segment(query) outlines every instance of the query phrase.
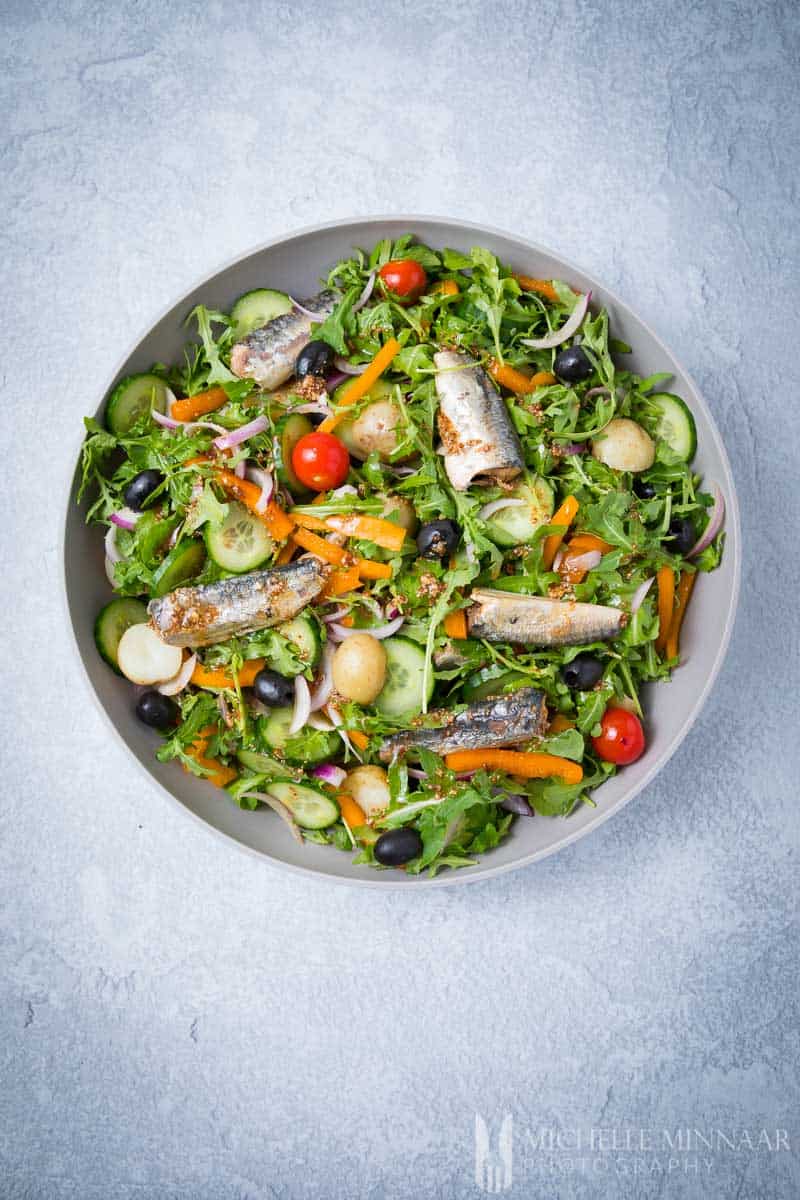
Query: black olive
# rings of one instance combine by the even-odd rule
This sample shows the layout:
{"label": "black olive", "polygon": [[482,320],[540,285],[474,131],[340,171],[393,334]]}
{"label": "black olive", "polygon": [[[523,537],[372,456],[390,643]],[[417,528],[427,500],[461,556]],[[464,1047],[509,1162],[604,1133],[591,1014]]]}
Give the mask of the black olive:
{"label": "black olive", "polygon": [[569,383],[576,383],[583,382],[591,376],[594,368],[587,355],[580,346],[571,346],[560,351],[556,356],[554,364],[554,373],[562,380]]}
{"label": "black olive", "polygon": [[317,376],[324,376],[333,364],[334,352],[333,348],[325,342],[312,340],[307,343],[297,356],[295,364],[295,373],[298,379],[308,375]]}
{"label": "black olive", "polygon": [[655,485],[638,477],[633,480],[633,492],[640,498],[646,500],[653,498],[656,494]]}
{"label": "black olive", "polygon": [[294,703],[294,685],[292,679],[285,677],[270,669],[264,668],[254,677],[253,690],[257,699],[267,707],[284,707]]}
{"label": "black olive", "polygon": [[408,827],[402,827],[386,831],[378,838],[374,845],[374,856],[377,862],[385,866],[400,866],[415,858],[422,852],[423,844],[420,835],[415,829]]}
{"label": "black olive", "polygon": [[126,488],[124,494],[126,505],[133,510],[138,511],[142,509],[151,495],[163,481],[165,477],[156,469],[147,469],[136,475]]}
{"label": "black olive", "polygon": [[684,556],[691,550],[697,539],[695,529],[691,521],[687,518],[674,518],[669,527],[669,535],[666,540],[672,553]]}
{"label": "black olive", "polygon": [[581,653],[561,668],[561,677],[568,687],[575,690],[585,691],[594,687],[603,676],[604,666],[601,660],[587,653]]}
{"label": "black olive", "polygon": [[152,690],[143,693],[139,698],[136,705],[136,716],[145,724],[156,729],[163,729],[175,723],[178,715],[178,707],[172,699],[156,691]]}
{"label": "black olive", "polygon": [[461,530],[458,524],[450,519],[441,519],[423,524],[418,533],[416,541],[419,552],[422,558],[440,560],[447,558],[455,552],[461,537]]}

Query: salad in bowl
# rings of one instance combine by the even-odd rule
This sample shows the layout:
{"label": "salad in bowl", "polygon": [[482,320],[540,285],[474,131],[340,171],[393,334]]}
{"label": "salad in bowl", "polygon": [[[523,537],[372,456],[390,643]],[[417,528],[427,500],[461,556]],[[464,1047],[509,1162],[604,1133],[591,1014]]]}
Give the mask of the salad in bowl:
{"label": "salad in bowl", "polygon": [[421,246],[409,235],[355,253],[332,266],[316,295],[300,298],[266,287],[246,292],[225,312],[197,305],[183,359],[123,378],[107,398],[104,424],[87,418],[80,490],[91,521],[105,528],[105,565],[113,596],[97,615],[94,641],[107,666],[131,682],[131,707],[153,736],[156,757],[220,788],[220,802],[280,817],[295,840],[328,844],[367,866],[417,873],[470,866],[508,836],[515,821],[566,817],[583,804],[603,804],[595,789],[646,752],[648,723],[641,685],[666,683],[680,664],[681,624],[698,577],[719,565],[723,549],[724,498],[691,470],[697,440],[693,414],[663,374],[642,378],[624,367],[630,348],[614,338],[607,312],[564,281],[517,274],[484,247],[465,252]]}

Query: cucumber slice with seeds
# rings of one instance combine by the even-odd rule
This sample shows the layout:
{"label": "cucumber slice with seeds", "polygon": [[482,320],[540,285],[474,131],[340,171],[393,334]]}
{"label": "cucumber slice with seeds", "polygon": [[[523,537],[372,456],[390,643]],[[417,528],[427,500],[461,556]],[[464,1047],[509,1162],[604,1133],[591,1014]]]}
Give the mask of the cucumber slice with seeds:
{"label": "cucumber slice with seeds", "polygon": [[167,555],[154,575],[152,596],[162,597],[199,573],[206,559],[206,553],[203,542],[190,540],[178,543]]}
{"label": "cucumber slice with seeds", "polygon": [[[382,642],[387,656],[387,678],[384,687],[374,702],[377,711],[388,717],[398,718],[418,715],[423,709],[423,681],[425,654],[421,646],[403,637],[391,637]],[[430,700],[434,686],[434,677],[432,668],[429,676],[426,700]]]}
{"label": "cucumber slice with seeds", "polygon": [[297,496],[310,494],[310,490],[304,486],[295,473],[291,465],[292,452],[299,439],[314,430],[311,422],[304,414],[290,414],[277,423],[274,441],[274,456],[278,480]]}
{"label": "cucumber slice with seeds", "polygon": [[267,755],[252,750],[242,749],[237,752],[237,757],[241,764],[254,772],[278,776],[286,776],[286,766]]}
{"label": "cucumber slice with seeds", "polygon": [[234,322],[234,335],[237,340],[244,338],[254,330],[265,325],[270,321],[289,312],[293,308],[291,299],[284,293],[268,289],[256,289],[243,294],[233,304],[230,314]]}
{"label": "cucumber slice with seeds", "polygon": [[157,376],[147,373],[125,377],[116,387],[109,397],[106,407],[106,423],[111,433],[118,437],[126,436],[142,415],[154,409],[162,414],[166,412],[168,391],[166,383]]}
{"label": "cucumber slice with seeds", "polygon": [[209,555],[216,564],[225,570],[235,573],[244,573],[255,569],[265,562],[273,552],[274,543],[263,521],[237,501],[230,501],[228,508],[228,514],[218,526],[206,525],[205,542]]}
{"label": "cucumber slice with seeds", "polygon": [[330,796],[317,789],[287,780],[279,780],[265,784],[265,789],[288,809],[299,827],[309,829],[323,829],[339,820],[340,813],[338,805]]}
{"label": "cucumber slice with seeds", "polygon": [[97,616],[94,628],[94,635],[97,648],[102,657],[114,671],[121,675],[117,653],[120,640],[127,629],[134,625],[146,623],[148,619],[146,606],[135,598],[116,598],[106,605]]}
{"label": "cucumber slice with seeds", "polygon": [[487,534],[498,546],[509,547],[529,543],[539,528],[549,522],[553,512],[554,498],[552,488],[546,480],[537,477],[529,482],[518,483],[508,494],[509,498],[524,501],[521,505],[510,506],[498,511],[486,521]]}
{"label": "cucumber slice with seeds", "polygon": [[314,748],[312,753],[305,734],[312,731],[302,730],[294,735],[288,734],[294,712],[292,707],[279,707],[271,710],[269,715],[259,719],[257,725],[258,736],[269,750],[280,751],[289,761],[311,765],[327,760],[342,747],[338,735],[334,732],[315,738],[312,744]]}
{"label": "cucumber slice with seeds", "polygon": [[276,627],[277,631],[284,636],[297,647],[300,657],[307,666],[315,667],[320,659],[322,650],[322,642],[318,625],[313,619],[306,615],[301,615]]}
{"label": "cucumber slice with seeds", "polygon": [[697,438],[695,422],[692,414],[685,402],[678,396],[667,393],[659,393],[647,397],[648,403],[653,405],[658,412],[656,431],[657,437],[661,439],[685,462],[689,462],[693,459],[697,445]]}

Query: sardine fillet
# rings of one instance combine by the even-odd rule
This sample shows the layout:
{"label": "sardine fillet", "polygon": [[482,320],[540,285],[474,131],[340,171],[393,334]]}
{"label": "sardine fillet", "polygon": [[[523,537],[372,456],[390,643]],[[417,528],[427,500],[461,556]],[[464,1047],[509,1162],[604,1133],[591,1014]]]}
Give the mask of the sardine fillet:
{"label": "sardine fillet", "polygon": [[544,694],[535,688],[523,688],[508,695],[493,697],[475,703],[457,715],[448,714],[449,720],[442,727],[414,729],[394,735],[384,741],[378,754],[382,761],[387,762],[400,753],[422,747],[441,755],[463,749],[481,749],[520,743],[544,734],[548,722]]}
{"label": "sardine fillet", "polygon": [[147,608],[151,623],[164,642],[178,646],[202,647],[223,641],[232,636],[243,634],[278,624],[293,617],[318,595],[324,585],[329,570],[318,559],[308,558],[281,567],[234,577],[216,583],[195,587],[181,587],[161,598],[150,601]]}
{"label": "sardine fillet", "polygon": [[497,480],[510,480],[519,475],[524,466],[521,446],[510,419],[505,403],[480,365],[464,354],[441,350],[433,356],[436,367],[435,385],[439,402],[438,427],[443,449],[445,470],[454,488],[464,492],[477,476]]}
{"label": "sardine fillet", "polygon": [[517,595],[492,589],[474,589],[471,597],[474,604],[466,611],[470,636],[494,642],[517,643],[543,647],[574,645],[612,639],[620,633],[627,621],[627,614],[613,607],[539,597]]}
{"label": "sardine fillet", "polygon": [[[296,308],[255,330],[233,346],[231,357],[231,369],[238,377],[254,379],[263,390],[271,390],[283,383],[293,374],[297,356],[310,339],[313,319]],[[328,289],[314,297],[301,302],[304,307],[318,314],[320,322],[332,313],[336,300],[334,293]]]}

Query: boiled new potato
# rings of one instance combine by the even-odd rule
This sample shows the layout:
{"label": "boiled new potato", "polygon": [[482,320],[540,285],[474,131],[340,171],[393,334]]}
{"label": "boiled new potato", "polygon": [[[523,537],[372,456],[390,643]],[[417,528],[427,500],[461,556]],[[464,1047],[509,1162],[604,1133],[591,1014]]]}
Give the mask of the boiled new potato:
{"label": "boiled new potato", "polygon": [[606,425],[592,447],[592,454],[599,461],[615,470],[634,472],[642,472],[653,465],[655,454],[655,443],[646,431],[636,422],[628,418],[614,418]]}
{"label": "boiled new potato", "polygon": [[384,462],[389,459],[401,440],[401,414],[397,406],[389,399],[379,399],[368,405],[354,420],[342,422],[337,429],[337,435],[352,455],[357,459],[364,460],[375,450]]}
{"label": "boiled new potato", "polygon": [[142,623],[130,626],[123,634],[117,649],[117,659],[120,671],[130,680],[136,684],[145,685],[167,681],[177,674],[181,667],[183,659],[182,648],[166,644],[150,625]]}
{"label": "boiled new potato", "polygon": [[332,660],[332,672],[334,687],[344,697],[362,704],[370,704],[380,693],[386,680],[387,656],[382,643],[368,633],[359,633],[348,637],[337,647]]}
{"label": "boiled new potato", "polygon": [[356,768],[348,772],[342,790],[356,801],[367,817],[388,808],[390,801],[390,793],[387,772],[381,767],[374,764]]}

